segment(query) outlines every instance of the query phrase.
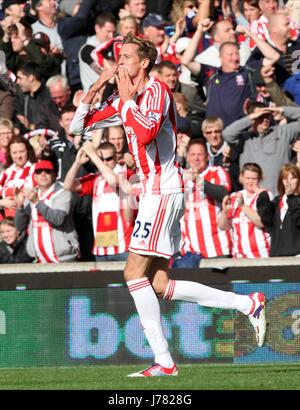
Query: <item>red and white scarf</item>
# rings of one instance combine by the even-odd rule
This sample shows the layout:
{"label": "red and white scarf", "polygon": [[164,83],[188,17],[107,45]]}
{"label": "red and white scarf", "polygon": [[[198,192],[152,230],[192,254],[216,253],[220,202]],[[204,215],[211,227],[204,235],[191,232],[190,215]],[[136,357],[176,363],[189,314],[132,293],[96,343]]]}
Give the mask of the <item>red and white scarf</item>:
{"label": "red and white scarf", "polygon": [[34,184],[33,176],[34,170],[34,166],[31,162],[27,161],[25,165],[21,168],[17,168],[16,164],[13,164],[1,173],[0,178],[0,192],[3,198],[11,195],[12,190],[16,188],[22,188],[26,184],[32,187]]}
{"label": "red and white scarf", "polygon": [[[53,238],[53,229],[52,227],[37,210],[35,204],[32,207],[32,221],[34,242],[34,246],[40,263],[59,263],[59,260],[55,252]],[[54,194],[54,183],[44,194],[38,193],[39,200],[51,208]]]}
{"label": "red and white scarf", "polygon": [[282,198],[280,200],[279,204],[280,212],[280,216],[281,226],[282,226],[284,219],[288,209],[287,199],[287,195],[285,193]]}

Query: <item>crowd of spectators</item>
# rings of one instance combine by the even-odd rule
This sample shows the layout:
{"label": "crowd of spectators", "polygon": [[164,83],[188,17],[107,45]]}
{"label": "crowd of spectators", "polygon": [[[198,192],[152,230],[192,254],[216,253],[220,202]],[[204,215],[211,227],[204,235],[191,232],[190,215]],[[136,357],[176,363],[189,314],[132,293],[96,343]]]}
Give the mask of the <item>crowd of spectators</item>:
{"label": "crowd of spectators", "polygon": [[[123,127],[118,125],[80,135],[71,135],[69,128],[80,100],[102,71],[116,66],[123,38],[130,32],[153,42],[158,51],[156,63],[150,74],[167,84],[173,94],[177,115],[177,146],[176,159],[183,169],[187,209],[181,221],[182,251],[170,261],[173,268],[197,267],[202,258],[259,258],[273,256],[299,256],[300,250],[300,9],[294,0],[140,0],[2,0],[0,17],[0,263],[18,263],[22,262],[55,263],[73,261],[125,260],[138,206],[138,181]],[[96,109],[115,91],[116,85],[113,78],[93,102]]]}

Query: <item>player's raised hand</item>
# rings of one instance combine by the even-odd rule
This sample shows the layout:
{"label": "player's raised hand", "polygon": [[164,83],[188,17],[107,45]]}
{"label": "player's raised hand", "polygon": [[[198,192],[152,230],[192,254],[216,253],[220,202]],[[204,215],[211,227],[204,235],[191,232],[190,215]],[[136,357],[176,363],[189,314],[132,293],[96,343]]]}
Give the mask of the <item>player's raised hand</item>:
{"label": "player's raised hand", "polygon": [[140,73],[134,85],[132,81],[127,70],[124,66],[120,65],[118,68],[118,73],[116,77],[116,80],[120,98],[125,102],[126,101],[133,99],[134,96],[140,87],[141,87],[143,79],[143,75],[142,70]]}

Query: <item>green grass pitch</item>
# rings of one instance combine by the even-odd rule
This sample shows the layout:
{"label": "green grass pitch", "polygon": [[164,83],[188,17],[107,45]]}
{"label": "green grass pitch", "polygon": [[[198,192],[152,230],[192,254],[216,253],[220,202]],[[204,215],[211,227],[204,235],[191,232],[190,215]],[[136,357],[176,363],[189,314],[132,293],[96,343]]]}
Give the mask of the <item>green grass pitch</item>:
{"label": "green grass pitch", "polygon": [[179,365],[179,375],[175,377],[147,378],[126,378],[127,374],[143,369],[143,366],[135,365],[105,366],[28,368],[0,369],[0,390],[115,390],[208,390],[300,390],[300,364],[268,364],[248,365],[194,364],[192,365]]}

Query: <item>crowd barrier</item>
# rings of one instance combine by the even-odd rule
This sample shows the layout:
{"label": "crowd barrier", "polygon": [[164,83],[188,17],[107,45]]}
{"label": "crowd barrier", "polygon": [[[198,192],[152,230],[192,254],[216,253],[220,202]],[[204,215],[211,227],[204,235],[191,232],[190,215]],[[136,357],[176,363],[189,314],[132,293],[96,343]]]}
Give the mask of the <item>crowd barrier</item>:
{"label": "crowd barrier", "polygon": [[[47,264],[0,265],[0,367],[59,366],[145,363],[151,361],[152,353],[144,337],[132,299],[123,281],[122,273],[124,266],[123,262],[90,263]],[[252,327],[245,316],[235,311],[205,307],[182,301],[160,301],[163,325],[170,349],[177,363],[245,363],[298,362],[300,358],[300,258],[271,258],[263,260],[237,260],[225,259],[203,260],[199,269],[185,269],[171,270],[170,278],[196,281],[223,290],[244,294],[256,291],[264,291],[267,298],[268,336],[263,348],[257,348]]]}

